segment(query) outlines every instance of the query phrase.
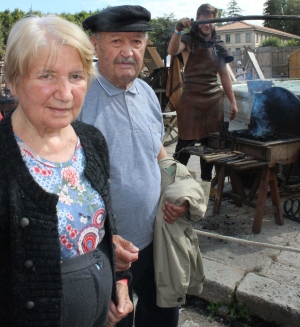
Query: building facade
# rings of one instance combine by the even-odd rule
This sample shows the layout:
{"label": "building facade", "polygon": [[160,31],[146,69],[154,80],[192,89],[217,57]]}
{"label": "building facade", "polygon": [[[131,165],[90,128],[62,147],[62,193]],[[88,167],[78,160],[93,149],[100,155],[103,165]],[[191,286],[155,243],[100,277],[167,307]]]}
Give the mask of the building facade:
{"label": "building facade", "polygon": [[251,24],[243,22],[235,22],[223,26],[217,27],[216,30],[218,37],[225,42],[230,51],[234,51],[243,50],[244,46],[254,49],[260,46],[261,43],[270,37],[275,37],[279,38],[282,43],[286,41],[291,39],[300,40],[300,36],[295,35],[283,32],[278,30],[256,25]]}

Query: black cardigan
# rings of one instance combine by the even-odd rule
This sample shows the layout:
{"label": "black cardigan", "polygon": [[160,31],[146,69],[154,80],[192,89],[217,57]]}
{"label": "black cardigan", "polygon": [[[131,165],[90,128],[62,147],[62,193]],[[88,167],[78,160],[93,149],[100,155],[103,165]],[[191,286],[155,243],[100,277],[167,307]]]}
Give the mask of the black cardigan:
{"label": "black cardigan", "polygon": [[[41,327],[46,326],[57,327],[61,326],[61,306],[62,288],[60,248],[56,207],[58,200],[58,196],[47,192],[40,187],[32,177],[23,160],[12,130],[11,119],[11,112],[0,121],[0,326],[5,327]],[[111,264],[114,268],[114,253],[111,235],[116,233],[114,220],[111,208],[111,202],[109,186],[109,164],[107,144],[101,132],[93,126],[78,122],[71,124],[80,138],[86,158],[85,176],[104,199],[107,212],[105,223],[105,238],[109,247]],[[116,304],[116,277],[114,274],[113,293],[113,299]],[[32,260],[35,267],[30,269],[25,267],[26,260]],[[117,276],[121,279],[128,276],[128,271]],[[27,308],[29,300],[35,304],[32,309]]]}

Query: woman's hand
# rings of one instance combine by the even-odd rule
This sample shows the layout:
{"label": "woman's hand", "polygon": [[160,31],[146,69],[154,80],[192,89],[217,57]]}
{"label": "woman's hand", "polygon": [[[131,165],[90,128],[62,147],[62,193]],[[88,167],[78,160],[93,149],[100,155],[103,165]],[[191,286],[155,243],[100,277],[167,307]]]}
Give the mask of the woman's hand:
{"label": "woman's hand", "polygon": [[118,303],[117,307],[111,300],[110,306],[110,310],[108,316],[108,318],[107,327],[112,327],[125,317],[131,312],[133,311],[133,304],[130,299],[129,296],[128,291],[128,287],[126,283],[120,281],[118,282],[117,283],[117,295]]}

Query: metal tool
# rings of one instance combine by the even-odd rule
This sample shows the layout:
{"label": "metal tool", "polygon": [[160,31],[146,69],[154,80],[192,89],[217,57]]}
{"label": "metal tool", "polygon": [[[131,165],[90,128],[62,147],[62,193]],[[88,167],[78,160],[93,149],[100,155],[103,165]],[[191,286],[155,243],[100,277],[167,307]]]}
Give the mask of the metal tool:
{"label": "metal tool", "polygon": [[225,22],[241,21],[248,20],[300,20],[300,16],[294,15],[251,15],[247,16],[227,17],[222,18],[204,19],[198,20],[194,20],[191,25],[197,25],[210,23]]}
{"label": "metal tool", "polygon": [[[229,163],[233,161],[234,162],[240,162],[238,161],[243,160],[245,160],[241,158],[244,158],[244,154],[239,154],[241,155],[237,155],[233,157],[225,158],[220,159],[215,162],[218,163]],[[237,159],[241,159],[239,160]]]}
{"label": "metal tool", "polygon": [[252,160],[255,158],[250,156],[246,156],[243,158],[238,160],[234,160],[227,163],[227,165],[232,165],[232,164],[241,162],[246,161]]}

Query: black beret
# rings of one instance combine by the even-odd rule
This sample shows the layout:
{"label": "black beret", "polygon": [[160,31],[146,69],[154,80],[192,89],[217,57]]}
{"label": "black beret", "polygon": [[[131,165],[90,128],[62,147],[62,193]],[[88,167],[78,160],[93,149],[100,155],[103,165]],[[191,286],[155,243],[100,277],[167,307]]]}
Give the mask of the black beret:
{"label": "black beret", "polygon": [[154,29],[148,24],[151,18],[151,14],[148,10],[143,7],[139,6],[125,5],[120,6],[116,6],[108,8],[95,15],[89,17],[84,20],[82,24],[84,30],[89,30],[92,32],[122,32],[145,31],[150,31]]}

